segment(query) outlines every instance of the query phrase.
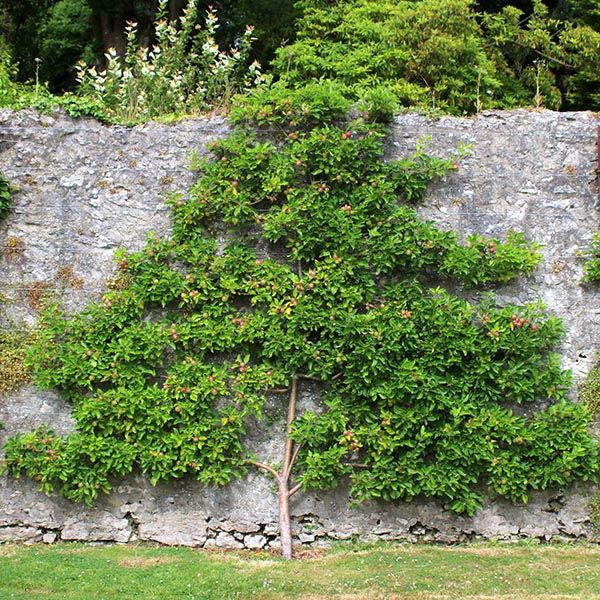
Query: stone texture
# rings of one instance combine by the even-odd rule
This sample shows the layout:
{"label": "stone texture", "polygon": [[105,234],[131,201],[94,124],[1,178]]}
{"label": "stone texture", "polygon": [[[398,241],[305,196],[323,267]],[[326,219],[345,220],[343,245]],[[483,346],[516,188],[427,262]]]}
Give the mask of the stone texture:
{"label": "stone texture", "polygon": [[152,541],[167,545],[203,546],[207,538],[208,530],[202,513],[178,511],[154,514],[151,519],[143,520],[139,525],[138,536],[140,540]]}
{"label": "stone texture", "polygon": [[15,112],[0,109],[0,163],[2,171],[21,191],[15,196],[14,209],[0,227],[0,246],[10,237],[23,242],[23,254],[2,262],[2,294],[11,302],[4,317],[32,322],[36,313],[28,303],[28,291],[36,284],[56,289],[68,298],[67,307],[77,309],[103,292],[105,279],[112,271],[112,254],[121,244],[132,250],[141,248],[150,230],[162,235],[169,230],[168,209],[164,202],[171,193],[186,190],[195,176],[187,168],[192,153],[205,154],[208,141],[226,135],[230,126],[222,119],[180,121],[176,128],[154,123],[134,128],[108,127],[89,119],[75,120],[62,115],[41,116],[32,111]]}
{"label": "stone texture", "polygon": [[256,550],[261,549],[267,544],[267,538],[261,535],[246,535],[244,538],[244,547],[248,549]]}
{"label": "stone texture", "polygon": [[[55,392],[40,391],[30,386],[25,386],[9,396],[0,396],[0,422],[4,424],[5,430],[0,429],[0,445],[4,444],[8,436],[28,431],[36,427],[46,424],[51,424],[53,429],[60,434],[66,434],[73,430],[74,422],[70,417],[69,404]],[[3,307],[0,303],[0,315]],[[0,280],[0,288],[2,284]]]}
{"label": "stone texture", "polygon": [[256,523],[246,522],[241,520],[234,522],[230,520],[226,520],[214,523],[210,523],[210,528],[228,532],[236,531],[243,534],[248,533],[254,533],[260,530],[260,528]]}
{"label": "stone texture", "polygon": [[244,547],[244,544],[237,540],[236,540],[234,536],[228,533],[224,532],[220,532],[215,539],[215,546],[219,548],[230,549],[240,549]]}
{"label": "stone texture", "polygon": [[[230,128],[224,119],[186,120],[173,125],[151,123],[140,128],[106,127],[91,120],[0,110],[0,169],[19,187],[14,209],[0,225],[0,292],[9,302],[0,306],[0,326],[35,322],[35,293],[44,285],[62,296],[70,310],[77,310],[102,293],[105,279],[113,272],[112,253],[121,244],[130,250],[141,248],[149,231],[168,233],[170,225],[164,197],[175,190],[185,191],[195,177],[186,168],[190,153],[205,154],[209,140],[227,135]],[[417,141],[429,135],[431,151],[443,154],[454,150],[460,142],[471,144],[471,154],[462,161],[460,169],[433,185],[418,212],[443,227],[501,237],[512,227],[543,244],[543,261],[530,279],[496,289],[499,302],[523,303],[541,298],[551,312],[565,319],[564,361],[580,381],[592,365],[600,336],[600,306],[597,288],[579,285],[583,267],[576,254],[585,248],[600,223],[596,182],[596,133],[600,118],[590,113],[555,113],[547,111],[486,112],[476,118],[443,118],[435,121],[414,114],[398,117],[386,151],[391,158],[413,150]],[[116,483],[112,494],[101,497],[93,508],[80,507],[56,496],[48,498],[39,493],[32,481],[0,477],[0,540],[47,541],[53,538],[124,542],[139,539],[174,545],[241,548],[277,548],[277,504],[270,480],[252,471],[245,480],[222,488],[205,488],[195,481],[176,481],[153,486],[138,474]],[[438,500],[396,504],[370,502],[358,508],[348,508],[348,491],[343,486],[331,492],[295,496],[291,505],[295,541],[325,547],[329,540],[353,537],[450,542],[475,539],[597,539],[590,528],[588,506],[592,488],[582,484],[562,493],[540,492],[525,506],[489,499],[473,518],[455,516]],[[0,434],[0,446],[9,436],[47,422],[60,434],[73,430],[68,405],[58,394],[27,387],[0,399],[0,420],[7,426]],[[248,438],[261,457],[280,461],[282,446],[277,423],[268,432],[259,422]],[[303,405],[314,407],[320,403],[314,386],[302,389]],[[10,240],[22,243],[21,252],[6,253]],[[455,287],[456,292],[473,297],[472,291]]]}
{"label": "stone texture", "polygon": [[0,528],[0,542],[16,541],[21,542],[36,542],[42,540],[42,531],[34,527],[22,526],[12,526],[8,527]]}
{"label": "stone texture", "polygon": [[61,539],[66,540],[89,541],[104,541],[127,542],[131,540],[132,534],[132,529],[131,525],[127,519],[120,519],[111,513],[102,511],[96,511],[92,512],[85,512],[81,515],[66,518],[61,530]]}

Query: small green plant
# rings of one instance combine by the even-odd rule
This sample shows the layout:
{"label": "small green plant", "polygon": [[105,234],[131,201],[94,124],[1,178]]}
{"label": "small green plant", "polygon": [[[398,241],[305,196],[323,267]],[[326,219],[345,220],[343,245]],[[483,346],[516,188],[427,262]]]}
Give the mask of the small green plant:
{"label": "small green plant", "polygon": [[0,173],[0,220],[4,217],[12,205],[11,190],[11,186],[8,180]]}
{"label": "small green plant", "polygon": [[[174,113],[191,113],[211,109],[226,109],[235,93],[244,92],[262,83],[263,79],[259,63],[247,63],[253,39],[252,27],[248,27],[236,46],[225,52],[218,47],[214,38],[219,25],[215,9],[208,10],[203,28],[199,27],[196,0],[189,0],[183,16],[173,22],[167,19],[168,1],[160,0],[155,27],[156,42],[152,47],[139,47],[137,23],[129,23],[126,29],[127,43],[126,55],[122,59],[113,48],[106,53],[107,66],[102,71],[81,63],[78,67],[79,94],[88,98],[100,98],[104,109],[110,120],[125,122],[141,121]],[[86,107],[81,105],[77,108],[82,110]]]}
{"label": "small green plant", "polygon": [[0,107],[16,110],[20,110],[26,108],[34,108],[39,111],[45,113],[50,112],[60,106],[60,98],[51,94],[48,90],[46,85],[42,84],[36,76],[36,83],[20,83],[13,81],[16,74],[16,69],[10,57],[7,53],[0,50]]}
{"label": "small green plant", "polygon": [[586,259],[584,270],[584,281],[593,282],[600,281],[600,229],[594,235],[588,249],[584,254],[584,258]]}
{"label": "small green plant", "polygon": [[25,363],[25,356],[28,348],[34,342],[35,336],[34,332],[20,331],[0,330],[0,396],[13,391],[31,380],[31,370]]}
{"label": "small green plant", "polygon": [[583,404],[587,407],[591,414],[596,415],[600,413],[600,366],[597,365],[591,370],[586,379],[581,386],[579,392],[579,397]]}
{"label": "small green plant", "polygon": [[101,122],[110,123],[113,118],[107,111],[103,101],[99,96],[83,95],[79,95],[71,92],[67,92],[61,96],[56,98],[57,105],[61,107],[71,116],[75,118],[82,117],[91,117]]}

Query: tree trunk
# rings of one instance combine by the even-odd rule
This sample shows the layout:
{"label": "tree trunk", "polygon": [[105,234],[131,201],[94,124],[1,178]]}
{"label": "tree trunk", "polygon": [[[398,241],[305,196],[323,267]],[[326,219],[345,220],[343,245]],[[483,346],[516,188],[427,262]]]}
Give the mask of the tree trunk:
{"label": "tree trunk", "polygon": [[170,20],[174,20],[182,15],[183,10],[187,4],[187,0],[169,0],[168,6],[169,12],[169,16]]}
{"label": "tree trunk", "polygon": [[274,466],[254,460],[246,461],[263,470],[273,476],[278,485],[278,504],[279,530],[282,558],[291,559],[293,550],[292,543],[291,523],[289,507],[289,498],[299,490],[301,486],[297,484],[290,488],[289,483],[293,466],[296,460],[300,447],[294,443],[290,436],[295,416],[298,393],[298,376],[293,376],[289,396],[288,410],[284,443],[284,453],[281,471],[278,472]]}
{"label": "tree trunk", "polygon": [[289,488],[289,481],[293,465],[295,461],[295,454],[293,450],[294,444],[290,436],[293,422],[295,418],[296,407],[298,392],[298,376],[293,376],[291,385],[286,423],[284,454],[282,468],[278,481],[279,487],[278,495],[279,505],[279,517],[280,531],[281,553],[284,558],[288,559],[292,559],[292,548],[291,525],[289,510],[289,499],[291,494]]}
{"label": "tree trunk", "polygon": [[[96,38],[100,41],[103,52],[107,52],[109,49],[114,48],[120,56],[124,55],[125,48],[124,23],[119,17],[108,12],[102,11],[93,15],[93,26]],[[100,62],[105,62],[103,57]]]}
{"label": "tree trunk", "polygon": [[280,540],[281,546],[281,554],[284,559],[292,559],[292,546],[291,523],[289,509],[289,488],[287,480],[280,480],[279,483],[278,499],[279,517]]}

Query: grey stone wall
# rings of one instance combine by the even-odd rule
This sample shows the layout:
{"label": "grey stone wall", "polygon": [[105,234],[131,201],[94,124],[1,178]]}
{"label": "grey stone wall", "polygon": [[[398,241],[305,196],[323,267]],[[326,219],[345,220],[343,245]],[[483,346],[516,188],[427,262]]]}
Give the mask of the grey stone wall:
{"label": "grey stone wall", "polygon": [[[112,270],[111,253],[121,245],[131,250],[141,247],[149,231],[168,233],[170,220],[163,198],[174,190],[186,190],[194,176],[186,167],[191,152],[205,153],[208,141],[226,135],[230,126],[222,119],[189,120],[170,125],[152,123],[137,128],[106,127],[93,121],[0,110],[0,168],[19,188],[14,209],[0,225],[0,328],[34,324],[36,299],[44,291],[58,294],[72,311],[100,295]],[[577,253],[585,248],[600,224],[596,181],[596,134],[600,119],[591,113],[515,111],[485,113],[473,119],[445,118],[435,121],[416,115],[398,116],[387,150],[390,157],[414,150],[416,142],[429,135],[431,151],[443,154],[455,149],[460,142],[473,145],[457,172],[434,184],[419,212],[444,227],[502,237],[510,227],[525,232],[528,238],[543,243],[543,261],[531,278],[497,289],[498,302],[523,303],[541,298],[551,312],[564,318],[567,332],[561,351],[566,365],[580,381],[591,368],[600,339],[600,306],[597,289],[581,285],[582,265]],[[0,477],[0,540],[53,541],[57,539],[125,542],[140,539],[163,543],[240,548],[277,547],[276,502],[269,479],[253,472],[244,480],[220,489],[203,488],[195,482],[183,481],[153,487],[141,476],[133,476],[116,485],[114,492],[89,509],[37,492],[32,482]],[[581,485],[561,492],[538,492],[525,507],[490,498],[474,518],[457,517],[439,502],[427,501],[404,504],[372,503],[349,509],[347,489],[295,497],[291,507],[297,541],[320,544],[350,537],[443,541],[488,538],[595,538],[589,520],[590,486]],[[62,434],[72,429],[68,406],[57,394],[27,387],[0,399],[1,446],[8,436],[46,422]],[[272,430],[252,432],[264,456],[277,460],[282,451],[276,423]],[[318,403],[315,389],[302,389],[303,403]]]}

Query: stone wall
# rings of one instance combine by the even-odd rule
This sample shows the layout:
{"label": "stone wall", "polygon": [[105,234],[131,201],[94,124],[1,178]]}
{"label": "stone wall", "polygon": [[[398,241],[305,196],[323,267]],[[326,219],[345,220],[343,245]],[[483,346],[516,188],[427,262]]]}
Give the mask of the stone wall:
{"label": "stone wall", "polygon": [[[134,128],[106,127],[93,121],[0,110],[0,169],[19,187],[13,211],[0,224],[0,291],[5,301],[0,306],[0,327],[17,327],[34,322],[39,295],[48,291],[60,295],[72,311],[102,294],[104,280],[112,274],[112,252],[118,247],[141,248],[148,232],[168,233],[170,220],[163,199],[173,190],[186,190],[194,176],[186,167],[191,152],[204,153],[209,140],[227,135],[230,125],[222,119],[190,120],[168,125],[154,123]],[[413,114],[398,117],[387,149],[390,157],[413,150],[418,141],[429,135],[431,151],[444,154],[463,142],[473,147],[457,172],[434,184],[419,212],[444,227],[502,237],[511,227],[544,244],[543,261],[530,279],[496,289],[499,301],[521,303],[541,298],[551,312],[565,319],[567,333],[562,349],[565,364],[581,380],[593,364],[600,337],[600,307],[597,288],[581,285],[582,265],[577,253],[585,248],[600,224],[596,181],[596,134],[600,119],[590,113],[516,112],[486,112],[474,119],[446,118],[434,121]],[[127,478],[89,509],[56,497],[46,498],[29,482],[0,477],[0,540],[53,541],[57,539],[125,542],[139,539],[171,544],[253,548],[276,547],[276,500],[267,477],[253,472],[244,480],[220,489],[203,488],[196,482],[180,481],[153,487],[140,475]],[[375,502],[349,509],[347,489],[295,497],[291,507],[297,540],[310,544],[351,537],[447,541],[481,538],[595,538],[589,520],[590,486],[581,485],[565,491],[537,493],[526,507],[490,498],[474,518],[458,517],[434,500],[395,505]],[[8,436],[46,422],[62,434],[72,429],[68,405],[56,394],[27,387],[0,399],[1,446]],[[271,432],[252,432],[264,456],[277,460],[282,450],[275,423]],[[302,390],[303,403],[318,403],[317,391],[308,387]]]}

